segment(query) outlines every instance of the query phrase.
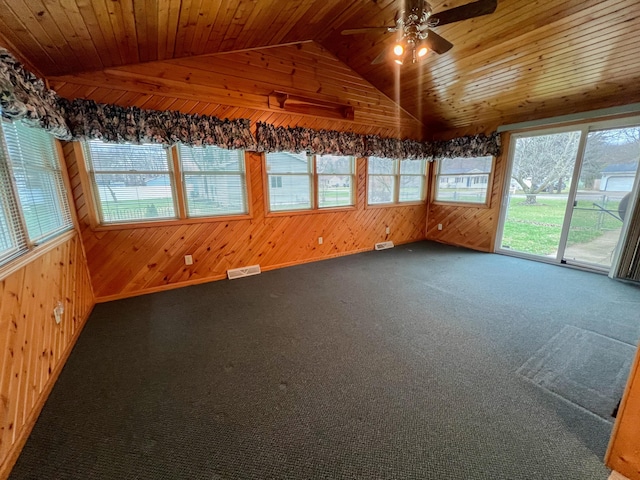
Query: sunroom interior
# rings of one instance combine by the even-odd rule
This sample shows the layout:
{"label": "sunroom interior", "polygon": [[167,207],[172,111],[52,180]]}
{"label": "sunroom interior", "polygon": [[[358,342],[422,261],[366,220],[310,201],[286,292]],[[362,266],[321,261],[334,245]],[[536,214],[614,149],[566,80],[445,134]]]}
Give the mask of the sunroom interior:
{"label": "sunroom interior", "polygon": [[[640,104],[639,7],[631,0],[549,2],[372,0],[291,2],[206,0],[26,1],[0,0],[0,102],[2,141],[0,172],[0,336],[4,344],[0,392],[4,414],[0,444],[0,478],[8,478],[21,454],[48,448],[28,436],[52,417],[44,405],[65,385],[77,351],[88,348],[113,316],[144,324],[125,309],[154,312],[214,297],[252,302],[222,285],[243,285],[259,300],[261,289],[284,285],[272,299],[295,290],[295,274],[315,285],[313,275],[383,268],[425,282],[424,299],[440,288],[443,300],[451,291],[427,281],[428,276],[472,289],[469,279],[484,270],[509,286],[509,268],[521,269],[523,275],[550,275],[559,284],[577,282],[566,294],[604,299],[594,308],[617,315],[634,305],[640,274],[640,179]],[[595,453],[603,472],[640,480],[639,441],[635,432],[640,408],[637,318],[620,319],[621,330],[606,343],[607,331],[568,320],[563,325],[554,317],[545,336],[527,358],[513,346],[513,378],[538,381],[553,349],[574,352],[576,345],[613,345],[624,353],[615,358],[615,418],[541,384],[551,395],[606,423],[608,449],[590,446],[586,426],[576,437]],[[401,18],[414,7],[435,20],[441,12],[487,8],[459,21],[429,23],[428,52],[392,61]],[[331,474],[332,470],[304,470],[295,456],[276,461],[231,473],[213,462],[202,474],[215,478],[305,478]],[[453,342],[471,337],[473,329],[492,331],[502,318],[464,331],[465,318],[481,315],[420,303],[422,309],[442,313],[436,331]],[[424,470],[394,470],[398,458],[381,460],[379,470],[363,470],[362,479],[404,474],[424,479]],[[358,273],[362,285],[353,287],[354,305],[359,305],[356,291],[369,284],[372,301],[384,302],[387,294]],[[344,329],[360,325],[360,317],[328,301],[344,317]],[[414,332],[415,324],[398,322],[397,330],[385,325],[385,334]],[[469,297],[502,298],[479,283]],[[14,478],[26,478],[39,472],[18,464]],[[389,287],[389,304],[404,297],[398,286]],[[333,471],[335,479],[358,474],[346,467]],[[292,393],[297,385],[282,381],[277,391]],[[444,442],[436,448],[445,457],[456,449]],[[73,478],[73,470],[59,465],[60,478]],[[558,298],[558,318],[572,318]],[[159,469],[146,471],[140,478],[162,478]],[[453,46],[438,54],[440,36]],[[456,264],[449,277],[439,261]],[[457,478],[453,468],[434,478]],[[423,256],[404,265],[404,254]],[[477,311],[501,310],[500,302]],[[543,277],[530,281],[544,291]],[[248,322],[247,332],[266,326]],[[528,332],[524,321],[516,339]],[[531,313],[541,304],[522,306]],[[422,457],[407,455],[407,465]],[[579,307],[579,297],[565,303]]]}

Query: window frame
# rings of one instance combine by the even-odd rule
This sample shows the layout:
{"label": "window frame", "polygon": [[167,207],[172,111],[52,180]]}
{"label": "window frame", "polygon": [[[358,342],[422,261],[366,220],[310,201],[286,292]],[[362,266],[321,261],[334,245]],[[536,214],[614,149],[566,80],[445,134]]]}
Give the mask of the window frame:
{"label": "window frame", "polygon": [[[242,194],[246,208],[244,212],[236,213],[225,213],[218,215],[189,215],[188,209],[189,203],[186,188],[185,176],[194,172],[186,170],[182,168],[182,161],[180,157],[180,144],[171,148],[172,157],[176,174],[176,179],[179,178],[179,182],[176,181],[176,185],[179,214],[180,217],[188,220],[199,219],[207,219],[234,218],[247,216],[250,212],[251,205],[249,192],[248,175],[248,168],[246,152],[240,149],[229,149],[238,153],[238,157],[242,156],[241,164],[243,169],[236,171],[202,171],[203,174],[209,177],[239,176],[244,189]],[[218,148],[222,150],[227,150],[220,147],[212,146],[192,147],[185,144],[184,148]],[[184,216],[182,211],[184,206]]]}
{"label": "window frame", "polygon": [[172,186],[176,208],[176,217],[168,219],[158,219],[113,223],[101,223],[98,213],[98,202],[95,197],[96,193],[89,171],[88,164],[85,154],[84,141],[74,141],[73,145],[76,159],[78,164],[78,172],[87,204],[88,218],[91,229],[95,231],[101,231],[131,229],[178,225],[249,220],[253,218],[253,204],[250,185],[251,180],[249,157],[247,150],[242,150],[243,154],[245,187],[245,191],[247,206],[247,213],[240,214],[213,216],[200,216],[188,217],[186,210],[185,191],[182,179],[182,173],[178,149],[176,145],[168,147],[169,161],[174,180]]}
{"label": "window frame", "polygon": [[[487,172],[469,175],[478,177],[483,176],[487,177],[486,185],[485,202],[469,202],[450,200],[438,200],[437,197],[439,181],[441,176],[455,178],[455,183],[460,183],[464,183],[463,179],[465,175],[459,173],[451,174],[440,174],[441,162],[444,159],[461,158],[459,157],[445,157],[437,159],[433,177],[433,186],[431,194],[431,203],[436,205],[459,206],[467,208],[490,208],[493,189],[493,182],[496,164],[496,156],[490,155],[484,155],[470,158],[482,158],[491,157],[490,171]],[[462,181],[458,182],[458,176]]]}
{"label": "window frame", "polygon": [[[262,154],[264,199],[265,213],[266,217],[300,215],[329,212],[350,211],[356,210],[357,206],[357,184],[358,180],[357,169],[357,157],[353,155],[328,155],[346,157],[350,159],[351,169],[351,174],[338,174],[334,175],[322,174],[318,174],[317,169],[317,157],[323,155],[315,154],[305,154],[310,164],[309,173],[298,173],[286,174],[279,172],[270,175],[268,171],[267,158],[268,153]],[[270,192],[271,184],[271,178],[286,176],[287,175],[310,176],[310,195],[311,207],[309,208],[290,210],[271,210]],[[320,176],[351,176],[351,196],[349,205],[329,206],[319,207],[319,182],[318,180]]]}
{"label": "window frame", "polygon": [[[406,161],[414,161],[417,159],[395,159],[383,157],[377,157],[373,156],[367,158],[366,165],[366,195],[365,208],[389,208],[406,206],[425,205],[428,197],[429,189],[429,166],[430,162],[425,159],[419,160],[423,162],[423,172],[420,174],[401,174],[401,162]],[[370,176],[393,176],[394,187],[393,198],[391,202],[377,203],[369,203],[369,196]],[[400,200],[400,189],[402,177],[415,177],[422,177],[422,190],[420,200],[410,200],[404,201]],[[369,158],[375,158],[394,161],[394,172],[389,174],[373,174],[369,173]]]}
{"label": "window frame", "polygon": [[[0,148],[7,160],[0,173],[7,185],[5,209],[9,223],[10,234],[16,238],[20,238],[22,243],[0,256],[0,281],[21,268],[22,268],[40,256],[69,240],[78,234],[77,226],[78,224],[68,172],[63,160],[65,157],[60,142],[43,129],[38,127],[24,126],[38,130],[51,137],[54,169],[60,179],[52,187],[56,191],[58,202],[57,208],[68,214],[58,229],[47,235],[32,240],[29,234],[23,206],[20,200],[9,153],[4,136],[2,125],[9,122],[0,119]],[[18,218],[12,218],[12,213],[16,214]],[[14,231],[16,227],[20,230]]]}

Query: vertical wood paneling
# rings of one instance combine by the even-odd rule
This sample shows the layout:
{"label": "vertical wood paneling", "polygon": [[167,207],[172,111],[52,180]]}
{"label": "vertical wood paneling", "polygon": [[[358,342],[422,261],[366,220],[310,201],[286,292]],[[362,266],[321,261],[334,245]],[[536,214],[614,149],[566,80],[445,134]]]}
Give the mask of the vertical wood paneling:
{"label": "vertical wood paneling", "polygon": [[[3,348],[0,358],[0,409],[2,413],[0,427],[0,478],[5,478],[16,459],[62,367],[94,304],[94,299],[80,236],[73,231],[68,239],[37,256],[29,263],[0,280],[0,344]],[[53,309],[59,300],[64,304],[64,312],[60,325],[55,323]]]}

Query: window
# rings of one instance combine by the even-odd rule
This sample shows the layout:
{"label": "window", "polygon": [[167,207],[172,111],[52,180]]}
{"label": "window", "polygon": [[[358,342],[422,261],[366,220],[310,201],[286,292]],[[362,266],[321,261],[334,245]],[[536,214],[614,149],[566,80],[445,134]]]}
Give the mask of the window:
{"label": "window", "polygon": [[297,153],[279,152],[267,154],[266,159],[267,180],[269,201],[269,210],[273,212],[345,207],[354,205],[355,164],[354,157],[348,156],[323,155],[309,156],[304,153]]}
{"label": "window", "polygon": [[178,149],[184,190],[187,216],[192,217],[231,215],[246,214],[248,209],[244,154],[243,150],[229,150],[213,146],[195,147],[180,145]]}
{"label": "window", "polygon": [[368,161],[368,205],[391,204],[414,202],[421,202],[425,197],[425,182],[426,160],[402,160],[374,157],[370,157]]}
{"label": "window", "polygon": [[486,204],[488,200],[488,185],[493,165],[493,156],[460,158],[443,158],[438,161],[438,169],[436,183],[435,200],[445,202]]}
{"label": "window", "polygon": [[317,155],[315,161],[318,190],[318,208],[324,208],[350,206],[354,205],[354,191],[352,187],[354,184],[354,158],[349,156]]}
{"label": "window", "polygon": [[137,145],[108,143],[98,140],[85,142],[85,154],[87,161],[87,168],[92,182],[100,223],[112,223],[133,222],[177,218],[174,196],[174,178],[170,165],[168,149],[160,145],[152,144]]}
{"label": "window", "polygon": [[43,130],[26,126],[18,122],[1,122],[2,144],[0,150],[0,265],[27,251],[30,247],[38,245],[73,227],[62,172],[53,137]]}

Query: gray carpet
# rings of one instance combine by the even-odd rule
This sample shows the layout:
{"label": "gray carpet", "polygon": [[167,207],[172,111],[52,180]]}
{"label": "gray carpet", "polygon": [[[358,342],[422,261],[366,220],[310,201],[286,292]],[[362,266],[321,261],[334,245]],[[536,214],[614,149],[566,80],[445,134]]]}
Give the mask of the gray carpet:
{"label": "gray carpet", "polygon": [[12,474],[13,479],[482,479],[605,480],[609,472],[602,463],[612,424],[523,377],[516,372],[568,324],[634,345],[640,335],[640,289],[594,274],[504,256],[484,254],[427,242],[273,271],[240,280],[219,282],[98,305],[72,353]]}
{"label": "gray carpet", "polygon": [[635,351],[633,346],[602,335],[569,325],[567,325],[520,368],[518,372],[535,383],[605,419],[610,419],[624,389],[630,370]]}

